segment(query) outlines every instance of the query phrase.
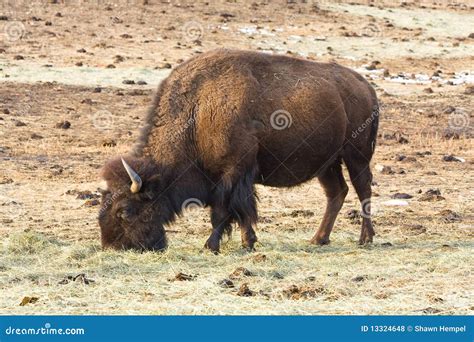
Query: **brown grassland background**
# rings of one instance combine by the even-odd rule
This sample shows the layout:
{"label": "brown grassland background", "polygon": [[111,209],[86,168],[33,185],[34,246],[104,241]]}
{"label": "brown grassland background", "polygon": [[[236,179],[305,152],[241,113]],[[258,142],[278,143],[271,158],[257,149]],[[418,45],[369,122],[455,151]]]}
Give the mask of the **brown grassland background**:
{"label": "brown grassland background", "polygon": [[[474,312],[472,277],[474,232],[473,113],[473,72],[474,58],[473,3],[466,1],[352,1],[288,2],[279,1],[78,1],[2,1],[0,18],[0,314],[421,314],[470,314]],[[373,162],[374,180],[374,222],[377,235],[372,245],[361,247],[356,244],[360,231],[359,204],[352,186],[333,232],[331,245],[320,247],[308,243],[322,216],[326,200],[317,180],[289,189],[258,187],[260,219],[256,230],[259,240],[256,253],[241,250],[239,232],[224,244],[219,257],[201,249],[210,231],[208,209],[189,210],[169,230],[170,247],[163,253],[102,251],[97,218],[97,189],[104,186],[98,172],[107,158],[126,153],[132,147],[157,85],[175,65],[194,55],[222,46],[299,56],[320,61],[334,61],[358,70],[372,82],[382,104],[378,142]]]}

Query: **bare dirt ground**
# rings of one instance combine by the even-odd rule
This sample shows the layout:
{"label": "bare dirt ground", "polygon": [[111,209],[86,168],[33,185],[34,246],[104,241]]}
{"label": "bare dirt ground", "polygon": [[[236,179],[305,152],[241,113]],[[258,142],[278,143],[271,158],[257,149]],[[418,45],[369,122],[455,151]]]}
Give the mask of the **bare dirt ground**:
{"label": "bare dirt ground", "polygon": [[[473,70],[474,40],[472,32],[473,6],[468,2],[429,3],[377,2],[372,6],[341,2],[291,3],[259,1],[179,2],[73,1],[22,2],[3,2],[0,8],[0,258],[0,314],[474,314],[472,275],[474,237],[473,108]],[[375,187],[373,211],[377,235],[373,244],[362,248],[356,244],[360,230],[359,203],[352,187],[333,231],[331,246],[316,247],[308,243],[323,214],[325,198],[317,180],[292,189],[258,188],[260,217],[257,252],[249,253],[241,249],[238,237],[226,242],[219,257],[201,249],[211,229],[207,209],[192,210],[171,227],[169,249],[164,253],[102,251],[97,220],[97,188],[105,186],[98,176],[101,165],[112,156],[126,153],[132,147],[157,85],[179,62],[204,51],[223,47],[259,50],[271,53],[285,53],[321,61],[335,61],[360,71],[373,83],[382,104],[378,142],[373,162]]]}

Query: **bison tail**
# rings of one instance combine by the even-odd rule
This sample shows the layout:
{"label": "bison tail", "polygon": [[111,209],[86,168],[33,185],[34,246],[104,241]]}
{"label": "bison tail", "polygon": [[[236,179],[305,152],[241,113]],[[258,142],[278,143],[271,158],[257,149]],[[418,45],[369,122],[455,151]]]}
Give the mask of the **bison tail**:
{"label": "bison tail", "polygon": [[369,149],[371,152],[371,157],[375,151],[376,142],[379,123],[380,109],[380,108],[377,102],[376,103],[373,107],[373,109],[371,115],[372,119],[368,143],[369,143]]}

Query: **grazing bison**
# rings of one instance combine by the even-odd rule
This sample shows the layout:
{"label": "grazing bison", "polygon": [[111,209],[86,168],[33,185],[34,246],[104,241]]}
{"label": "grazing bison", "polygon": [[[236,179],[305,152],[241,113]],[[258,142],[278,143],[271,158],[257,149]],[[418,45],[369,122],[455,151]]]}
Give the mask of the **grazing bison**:
{"label": "grazing bison", "polygon": [[215,50],[193,58],[175,68],[159,87],[138,143],[131,155],[111,160],[102,171],[108,187],[103,193],[99,219],[103,246],[121,249],[159,250],[166,247],[165,225],[170,224],[183,210],[183,204],[190,200],[199,202],[211,208],[212,232],[204,246],[215,252],[219,251],[220,241],[224,233],[230,233],[234,221],[240,226],[243,246],[252,249],[257,239],[254,229],[257,219],[255,183],[277,187],[291,187],[317,177],[325,191],[327,198],[326,211],[319,227],[311,240],[314,244],[327,244],[336,218],[348,191],[341,167],[343,161],[347,167],[351,181],[362,204],[362,227],[359,243],[371,243],[374,233],[370,217],[371,175],[369,164],[374,151],[378,122],[378,106],[375,92],[365,79],[354,71],[336,64],[318,63],[293,57],[232,50]]}

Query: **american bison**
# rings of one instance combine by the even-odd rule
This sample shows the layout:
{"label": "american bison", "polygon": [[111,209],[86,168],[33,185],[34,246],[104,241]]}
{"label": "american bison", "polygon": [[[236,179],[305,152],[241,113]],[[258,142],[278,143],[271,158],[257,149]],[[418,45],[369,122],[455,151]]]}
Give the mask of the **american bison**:
{"label": "american bison", "polygon": [[137,145],[129,155],[109,161],[104,167],[102,173],[108,187],[103,193],[99,219],[103,247],[122,249],[159,250],[167,246],[165,227],[183,212],[183,204],[191,198],[211,208],[212,232],[204,246],[217,254],[223,233],[230,233],[234,221],[240,226],[243,246],[252,250],[257,239],[254,229],[257,219],[255,183],[276,187],[291,187],[317,177],[327,196],[326,210],[319,227],[310,242],[314,244],[328,244],[331,231],[348,191],[341,167],[342,161],[346,165],[353,185],[362,204],[362,228],[359,242],[363,244],[371,242],[375,233],[370,219],[371,175],[369,164],[374,151],[378,124],[378,104],[375,92],[366,80],[356,72],[334,63],[319,63],[294,57],[235,50],[214,50],[190,59],[175,68],[159,86]]}

